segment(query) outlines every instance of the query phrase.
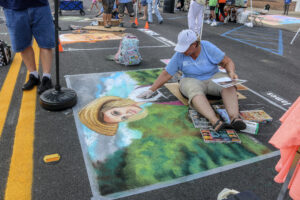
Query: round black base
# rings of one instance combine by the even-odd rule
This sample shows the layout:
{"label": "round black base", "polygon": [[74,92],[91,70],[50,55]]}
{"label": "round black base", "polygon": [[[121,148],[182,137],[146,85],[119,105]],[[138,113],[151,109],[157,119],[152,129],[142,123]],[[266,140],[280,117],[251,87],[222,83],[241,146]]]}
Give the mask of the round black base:
{"label": "round black base", "polygon": [[50,89],[46,91],[40,95],[40,104],[44,109],[52,111],[58,111],[65,110],[65,109],[73,107],[77,102],[77,95],[75,91],[71,89],[67,88],[61,88],[60,91],[54,89]]}

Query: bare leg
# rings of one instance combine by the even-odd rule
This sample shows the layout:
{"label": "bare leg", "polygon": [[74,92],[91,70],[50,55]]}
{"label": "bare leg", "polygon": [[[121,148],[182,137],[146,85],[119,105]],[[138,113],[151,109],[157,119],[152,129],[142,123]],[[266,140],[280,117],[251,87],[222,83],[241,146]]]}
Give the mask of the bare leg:
{"label": "bare leg", "polygon": [[148,13],[148,9],[147,6],[148,5],[144,6],[144,13],[143,20],[147,20]]}
{"label": "bare leg", "polygon": [[210,12],[212,20],[215,20],[216,18],[215,13],[216,12],[211,10]]}
{"label": "bare leg", "polygon": [[22,58],[28,71],[31,72],[36,71],[36,67],[35,58],[34,52],[32,46],[28,47],[23,51],[21,53]]}
{"label": "bare leg", "polygon": [[140,15],[141,13],[141,3],[142,2],[138,1],[138,11]]}
{"label": "bare leg", "polygon": [[134,23],[134,17],[130,17],[130,23]]}
{"label": "bare leg", "polygon": [[123,23],[123,17],[121,18],[120,16],[119,19],[120,24]]}
{"label": "bare leg", "polygon": [[107,14],[105,13],[103,13],[103,21],[105,27],[107,24]]}
{"label": "bare leg", "polygon": [[215,125],[218,120],[218,119],[214,111],[208,101],[205,95],[196,95],[192,100],[192,104],[195,109],[202,115],[210,121],[212,125]]}
{"label": "bare leg", "polygon": [[52,49],[50,49],[40,48],[40,57],[42,65],[43,71],[43,73],[47,73],[50,74],[52,65],[52,60],[53,56],[52,53]]}
{"label": "bare leg", "polygon": [[224,88],[221,93],[223,101],[224,104],[228,114],[231,120],[231,122],[234,118],[238,118],[239,116],[238,99],[235,87],[230,87],[228,88]]}
{"label": "bare leg", "polygon": [[107,24],[109,25],[113,24],[111,22],[112,14],[107,14]]}

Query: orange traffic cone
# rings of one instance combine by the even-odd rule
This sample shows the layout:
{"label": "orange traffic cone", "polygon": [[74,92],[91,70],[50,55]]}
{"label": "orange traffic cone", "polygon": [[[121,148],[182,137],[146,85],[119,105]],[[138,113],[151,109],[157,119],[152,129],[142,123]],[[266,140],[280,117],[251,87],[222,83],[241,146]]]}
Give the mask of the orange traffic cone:
{"label": "orange traffic cone", "polygon": [[63,48],[59,40],[59,52],[63,52]]}
{"label": "orange traffic cone", "polygon": [[136,16],[135,21],[136,26],[138,26],[138,20]]}
{"label": "orange traffic cone", "polygon": [[149,29],[149,24],[147,20],[144,28],[145,29]]}

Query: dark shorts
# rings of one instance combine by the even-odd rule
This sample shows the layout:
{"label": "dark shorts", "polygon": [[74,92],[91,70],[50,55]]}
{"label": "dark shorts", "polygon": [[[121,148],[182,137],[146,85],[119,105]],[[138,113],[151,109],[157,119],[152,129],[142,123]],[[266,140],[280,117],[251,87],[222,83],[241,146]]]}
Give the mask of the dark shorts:
{"label": "dark shorts", "polygon": [[141,2],[140,2],[142,6],[146,6],[147,4],[147,0],[141,0]]}
{"label": "dark shorts", "polygon": [[102,0],[102,4],[104,11],[105,14],[112,14],[113,7],[114,5],[114,1],[116,0]]}
{"label": "dark shorts", "polygon": [[21,52],[28,47],[32,45],[32,35],[36,40],[39,47],[49,49],[55,47],[55,35],[53,19],[51,13],[50,7],[47,4],[47,6],[28,8],[29,9],[20,10],[4,9],[4,13],[6,18],[6,23],[10,37],[11,42],[12,44],[12,48],[14,52]]}
{"label": "dark shorts", "polygon": [[124,15],[124,13],[125,7],[126,7],[128,11],[130,17],[134,17],[134,13],[133,4],[132,2],[127,2],[129,3],[120,3],[118,6],[119,12],[119,16],[121,19]]}
{"label": "dark shorts", "polygon": [[214,10],[213,11],[215,10],[215,6],[209,6],[210,10]]}

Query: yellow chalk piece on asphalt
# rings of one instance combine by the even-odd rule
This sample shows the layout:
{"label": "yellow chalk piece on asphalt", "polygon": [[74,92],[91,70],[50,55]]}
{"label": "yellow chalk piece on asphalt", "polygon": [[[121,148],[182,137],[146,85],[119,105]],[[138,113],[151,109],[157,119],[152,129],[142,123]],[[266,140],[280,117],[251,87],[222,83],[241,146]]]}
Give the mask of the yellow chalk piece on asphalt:
{"label": "yellow chalk piece on asphalt", "polygon": [[[35,86],[32,90],[28,91],[24,91],[23,94],[20,110],[18,121],[16,127],[14,138],[13,152],[12,153],[10,166],[7,181],[5,193],[4,200],[32,200],[32,188],[33,170],[34,136],[35,113],[36,109],[37,94],[37,89]],[[39,61],[39,50],[36,42],[34,41],[33,47],[35,54],[37,69],[38,71]],[[26,82],[28,79],[29,73],[27,73]]]}
{"label": "yellow chalk piece on asphalt", "polygon": [[60,155],[56,153],[57,154],[52,154],[44,156],[43,160],[44,160],[45,163],[49,163],[58,162],[60,159]]}

